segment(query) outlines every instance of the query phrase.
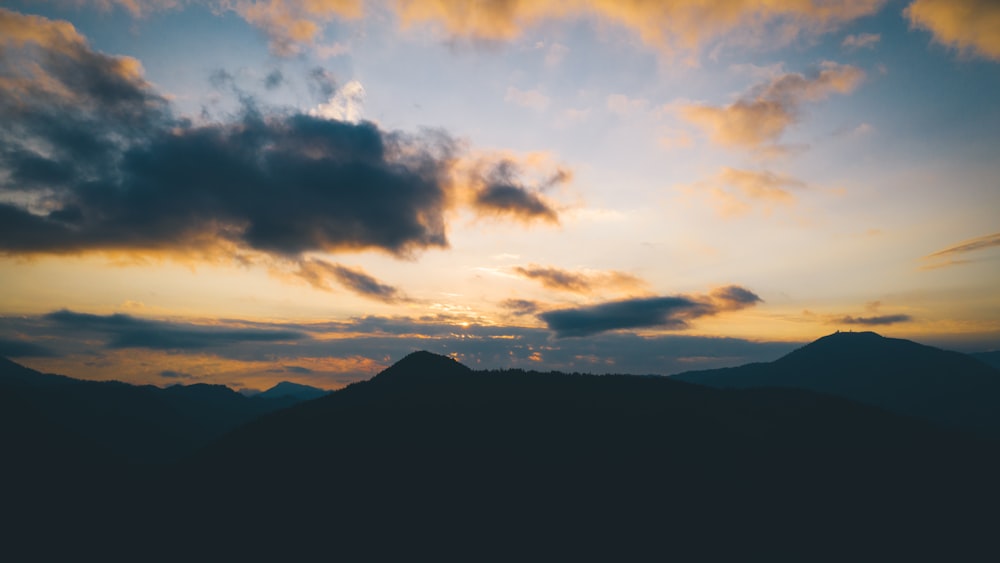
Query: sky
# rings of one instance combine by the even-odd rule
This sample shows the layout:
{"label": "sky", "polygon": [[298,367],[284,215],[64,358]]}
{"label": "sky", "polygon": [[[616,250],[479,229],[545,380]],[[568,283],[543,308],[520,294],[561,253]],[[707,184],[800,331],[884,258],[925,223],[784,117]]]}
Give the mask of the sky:
{"label": "sky", "polygon": [[44,372],[155,385],[214,383],[261,390],[282,379],[332,389],[370,376],[416,349],[451,355],[471,367],[656,374],[768,361],[835,330],[868,330],[961,351],[1000,350],[1000,4],[991,0],[630,0],[483,0],[49,0],[3,3],[0,20],[0,354]]}

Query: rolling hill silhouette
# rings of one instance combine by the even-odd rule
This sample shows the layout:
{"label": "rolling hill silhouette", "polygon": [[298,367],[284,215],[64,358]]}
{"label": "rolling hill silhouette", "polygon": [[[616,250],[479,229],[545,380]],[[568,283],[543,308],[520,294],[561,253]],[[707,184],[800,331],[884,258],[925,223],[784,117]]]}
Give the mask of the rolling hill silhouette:
{"label": "rolling hill silhouette", "polygon": [[[49,428],[53,456],[37,458],[44,463],[61,464],[47,472],[22,473],[18,494],[3,509],[18,514],[8,536],[32,548],[36,559],[93,556],[103,559],[188,560],[705,560],[989,560],[998,553],[994,538],[1000,462],[996,443],[828,395],[793,389],[717,389],[661,377],[572,375],[515,370],[473,371],[450,358],[417,351],[366,382],[253,419],[179,463],[75,473],[74,442],[65,425]],[[210,386],[173,391],[212,398],[224,392]],[[12,414],[39,422],[33,403]]]}
{"label": "rolling hill silhouette", "polygon": [[969,355],[986,364],[999,370],[1000,370],[1000,351],[992,351],[988,352],[982,352],[969,354]]}
{"label": "rolling hill silhouette", "polygon": [[[290,406],[302,400],[293,393],[247,398],[224,386],[203,384],[176,385],[162,389],[151,385],[138,386],[114,381],[85,381],[58,375],[41,373],[0,357],[0,392],[18,405],[10,407],[8,415],[22,443],[50,443],[55,433],[75,437],[73,444],[89,443],[96,457],[106,456],[108,462],[161,463],[180,459],[237,427],[268,412]],[[25,422],[16,422],[12,412],[18,412]]]}
{"label": "rolling hill silhouette", "polygon": [[688,372],[672,376],[671,379],[725,388],[779,387],[801,389],[828,393],[882,408],[901,415],[918,417],[954,428],[1000,438],[1000,371],[964,354],[943,350],[906,340],[883,337],[873,332],[839,332],[819,339],[773,362],[750,364],[740,367]]}
{"label": "rolling hill silhouette", "polygon": [[[195,530],[213,530],[196,540],[210,546],[217,533],[297,538],[295,543],[270,546],[286,556],[335,549],[340,556],[382,559],[624,559],[699,555],[704,558],[783,554],[804,560],[843,559],[863,546],[873,558],[924,555],[945,544],[959,550],[981,548],[989,521],[973,517],[1000,498],[995,492],[996,445],[831,396],[790,389],[719,390],[659,377],[570,375],[518,371],[473,371],[447,357],[418,351],[371,379],[249,423],[207,448],[181,467],[178,473],[203,478],[170,496],[177,511],[195,497],[204,504],[188,523]],[[233,554],[233,545],[215,545],[219,552]],[[265,553],[266,543],[256,543],[253,553]]]}

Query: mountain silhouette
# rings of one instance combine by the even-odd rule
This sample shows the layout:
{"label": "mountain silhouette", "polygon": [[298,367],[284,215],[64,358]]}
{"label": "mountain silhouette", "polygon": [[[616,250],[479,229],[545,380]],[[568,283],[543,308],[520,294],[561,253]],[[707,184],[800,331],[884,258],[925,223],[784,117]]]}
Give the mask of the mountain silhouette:
{"label": "mountain silhouette", "polygon": [[413,382],[441,381],[441,380],[469,374],[473,371],[453,358],[424,351],[417,351],[409,354],[388,368],[377,374],[374,380],[383,381],[394,381],[406,380]]}
{"label": "mountain silhouette", "polygon": [[[328,546],[344,558],[387,559],[628,559],[698,554],[705,559],[781,554],[802,560],[842,559],[865,544],[873,558],[932,554],[940,538],[961,542],[957,550],[979,549],[989,534],[974,516],[1000,499],[995,491],[996,445],[836,397],[791,389],[720,390],[660,377],[572,375],[515,370],[474,371],[446,357],[418,351],[372,378],[315,400],[269,414],[229,434],[180,466],[178,474],[200,477],[169,497],[167,514],[199,498],[203,508],[184,521],[192,530],[213,530],[196,540],[210,546],[215,536],[294,537],[299,541],[274,547],[285,556],[322,553]],[[228,543],[217,548],[232,554],[235,547]],[[251,552],[260,555],[265,547],[257,542]]]}
{"label": "mountain silhouette", "polygon": [[327,395],[329,391],[315,387],[286,381],[282,381],[270,388],[253,396],[262,399],[278,399],[288,397],[300,401],[311,400]]}
{"label": "mountain silhouette", "polygon": [[[663,377],[546,373],[518,370],[474,371],[447,357],[418,351],[372,378],[321,397],[261,415],[178,461],[147,465],[105,463],[93,471],[76,471],[101,444],[63,421],[35,434],[52,445],[35,461],[49,465],[48,471],[22,471],[5,510],[18,516],[6,531],[14,544],[29,546],[36,561],[72,558],[187,560],[666,560],[992,560],[999,553],[994,542],[1000,459],[996,443],[830,395],[795,389],[718,389]],[[158,397],[186,397],[189,405],[225,404],[227,392],[213,385],[146,390],[120,383],[75,388],[85,394],[114,391],[153,408],[139,391]],[[3,419],[15,434],[20,419],[41,425],[56,419],[37,396],[21,402],[22,387],[0,397],[19,406]]]}
{"label": "mountain silhouette", "polygon": [[[277,397],[245,397],[225,386],[204,384],[176,385],[162,389],[151,385],[132,385],[115,381],[85,381],[58,375],[41,373],[0,357],[0,392],[18,403],[8,414],[24,446],[31,443],[52,443],[54,434],[73,436],[73,444],[90,443],[92,450],[120,462],[150,464],[177,460],[206,445],[231,430],[265,413],[290,406],[302,401],[291,393]],[[18,422],[12,413],[16,410],[26,421]],[[32,454],[24,459],[35,459]]]}
{"label": "mountain silhouette", "polygon": [[832,394],[885,409],[898,414],[918,417],[955,428],[1000,438],[1000,372],[967,355],[943,350],[902,339],[886,338],[873,332],[839,332],[819,339],[773,362],[751,364],[739,367],[689,372],[671,376],[672,379],[717,387],[735,388],[774,387],[802,389]]}
{"label": "mountain silhouette", "polygon": [[982,352],[969,354],[971,356],[984,363],[999,370],[1000,370],[1000,351],[992,351],[988,352]]}

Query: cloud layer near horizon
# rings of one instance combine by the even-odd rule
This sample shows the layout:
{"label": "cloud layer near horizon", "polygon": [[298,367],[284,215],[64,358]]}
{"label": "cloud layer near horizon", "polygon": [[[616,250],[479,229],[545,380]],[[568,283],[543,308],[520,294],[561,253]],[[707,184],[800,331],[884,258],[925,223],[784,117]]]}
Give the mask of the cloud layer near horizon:
{"label": "cloud layer near horizon", "polygon": [[[94,379],[118,378],[139,383],[164,383],[163,370],[184,375],[186,380],[229,384],[240,388],[249,383],[265,387],[283,379],[330,388],[368,378],[411,351],[425,350],[452,355],[472,368],[515,368],[610,373],[665,374],[775,359],[802,344],[784,342],[754,342],[737,338],[670,335],[643,336],[619,332],[595,334],[588,338],[554,339],[546,328],[510,327],[460,323],[458,319],[366,316],[342,321],[308,323],[219,320],[210,323],[173,319],[157,319],[118,314],[101,315],[64,310],[43,315],[24,317],[0,317],[0,350],[38,370]],[[27,346],[24,333],[44,340],[45,345]]]}
{"label": "cloud layer near horizon", "polygon": [[582,337],[619,329],[656,328],[675,330],[687,328],[692,320],[725,312],[738,310],[753,306],[762,301],[755,293],[738,286],[727,286],[712,291],[706,295],[682,295],[634,298],[606,302],[592,305],[548,311],[537,315],[559,337]]}

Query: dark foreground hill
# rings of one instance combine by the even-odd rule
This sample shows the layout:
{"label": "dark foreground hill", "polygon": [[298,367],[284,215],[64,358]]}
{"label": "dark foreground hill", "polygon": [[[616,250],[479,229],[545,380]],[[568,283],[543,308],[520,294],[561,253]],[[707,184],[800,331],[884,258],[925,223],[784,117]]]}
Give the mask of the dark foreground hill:
{"label": "dark foreground hill", "polygon": [[56,484],[25,481],[31,498],[4,508],[20,512],[10,537],[33,546],[41,561],[60,556],[89,559],[240,561],[611,560],[823,561],[994,560],[998,472],[997,445],[834,397],[795,390],[719,390],[658,377],[565,375],[515,371],[475,372],[450,359],[423,352],[412,354],[371,380],[265,416],[227,435],[186,461],[151,473],[79,479],[67,471]]}
{"label": "dark foreground hill", "polygon": [[[661,378],[625,376],[574,376],[513,371],[474,372],[448,358],[417,352],[369,381],[254,421],[211,446],[177,470],[184,489],[172,495],[166,514],[200,503],[182,519],[192,538],[220,554],[260,555],[276,547],[283,556],[332,553],[347,559],[568,560],[702,559],[749,560],[765,555],[803,560],[891,560],[931,555],[967,558],[989,553],[995,516],[997,455],[995,446],[833,397],[792,390],[722,391]],[[240,547],[218,538],[243,536],[257,539]]]}
{"label": "dark foreground hill", "polygon": [[984,352],[969,354],[973,357],[986,364],[1000,370],[1000,351],[991,351],[989,352]]}
{"label": "dark foreground hill", "polygon": [[672,379],[725,388],[779,387],[801,389],[829,393],[908,416],[918,417],[940,424],[1000,439],[1000,371],[967,355],[926,346],[908,340],[885,338],[873,332],[838,332],[815,341],[773,362],[750,364],[740,367],[690,372],[674,375]]}

